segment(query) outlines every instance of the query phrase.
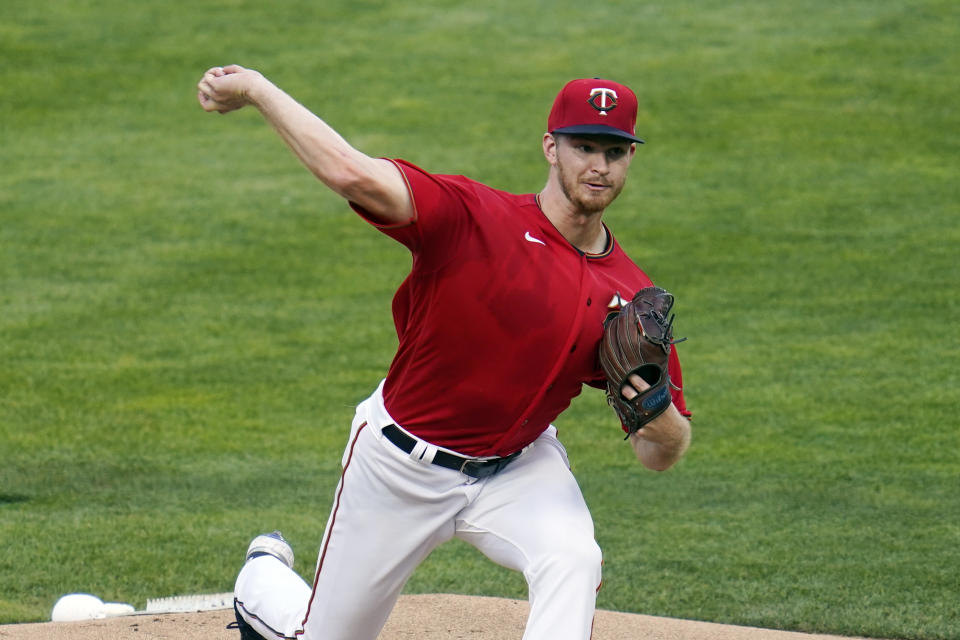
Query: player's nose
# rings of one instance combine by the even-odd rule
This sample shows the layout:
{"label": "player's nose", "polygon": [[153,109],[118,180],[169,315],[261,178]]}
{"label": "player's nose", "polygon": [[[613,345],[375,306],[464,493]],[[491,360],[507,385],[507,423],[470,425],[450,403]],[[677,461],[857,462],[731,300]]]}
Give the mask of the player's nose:
{"label": "player's nose", "polygon": [[605,153],[596,153],[591,155],[590,160],[590,170],[598,174],[603,175],[607,174],[610,169],[610,164]]}

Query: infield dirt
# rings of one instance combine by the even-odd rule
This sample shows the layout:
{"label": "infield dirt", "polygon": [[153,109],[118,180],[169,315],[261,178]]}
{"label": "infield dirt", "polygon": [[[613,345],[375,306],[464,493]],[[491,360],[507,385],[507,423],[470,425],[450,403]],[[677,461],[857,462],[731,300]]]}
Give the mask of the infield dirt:
{"label": "infield dirt", "polygon": [[[520,640],[529,607],[526,602],[499,598],[452,595],[410,595],[401,597],[378,640]],[[179,614],[143,614],[90,621],[66,623],[37,623],[0,626],[0,640],[239,640],[239,632],[225,628],[234,619],[232,610]],[[683,620],[598,610],[595,620],[593,640],[838,640],[838,636],[799,633]]]}

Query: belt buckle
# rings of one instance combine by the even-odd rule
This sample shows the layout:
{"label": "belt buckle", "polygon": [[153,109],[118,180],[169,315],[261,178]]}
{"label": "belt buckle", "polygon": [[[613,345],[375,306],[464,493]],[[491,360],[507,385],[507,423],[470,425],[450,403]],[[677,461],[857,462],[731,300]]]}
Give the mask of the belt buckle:
{"label": "belt buckle", "polygon": [[478,479],[481,477],[480,473],[481,473],[478,460],[466,458],[461,466],[459,471],[464,474]]}
{"label": "belt buckle", "polygon": [[487,464],[487,461],[472,459],[466,459],[460,469],[461,473],[477,479],[485,478],[496,473],[499,469],[499,464]]}
{"label": "belt buckle", "polygon": [[509,456],[493,460],[486,460],[466,459],[460,469],[460,472],[477,479],[482,479],[494,475],[504,468],[513,458],[513,456]]}

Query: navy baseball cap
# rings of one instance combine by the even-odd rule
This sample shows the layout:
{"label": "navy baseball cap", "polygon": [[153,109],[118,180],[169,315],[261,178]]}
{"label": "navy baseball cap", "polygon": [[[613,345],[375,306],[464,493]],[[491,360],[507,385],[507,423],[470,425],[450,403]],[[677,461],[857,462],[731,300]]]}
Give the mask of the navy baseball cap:
{"label": "navy baseball cap", "polygon": [[608,135],[624,138],[637,143],[645,143],[635,133],[638,105],[636,95],[625,85],[608,80],[595,78],[591,79],[578,79],[568,82],[556,97],[548,119],[548,133]]}

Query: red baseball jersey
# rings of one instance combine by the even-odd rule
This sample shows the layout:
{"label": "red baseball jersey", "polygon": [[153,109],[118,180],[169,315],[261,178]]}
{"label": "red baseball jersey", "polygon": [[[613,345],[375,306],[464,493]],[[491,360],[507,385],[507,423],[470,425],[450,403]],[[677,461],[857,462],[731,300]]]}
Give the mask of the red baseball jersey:
{"label": "red baseball jersey", "polygon": [[[507,455],[529,444],[566,408],[586,383],[601,388],[605,385],[597,354],[605,316],[639,289],[652,284],[646,274],[630,260],[611,236],[603,254],[584,254],[569,243],[542,212],[534,194],[516,195],[497,190],[462,176],[432,175],[405,161],[397,160],[414,203],[414,217],[402,225],[384,226],[354,205],[355,209],[378,229],[406,246],[414,256],[411,272],[397,291],[392,306],[399,345],[384,384],[384,403],[390,414],[405,429],[429,442],[472,456]],[[676,349],[671,352],[670,371],[675,406],[687,416]]]}

